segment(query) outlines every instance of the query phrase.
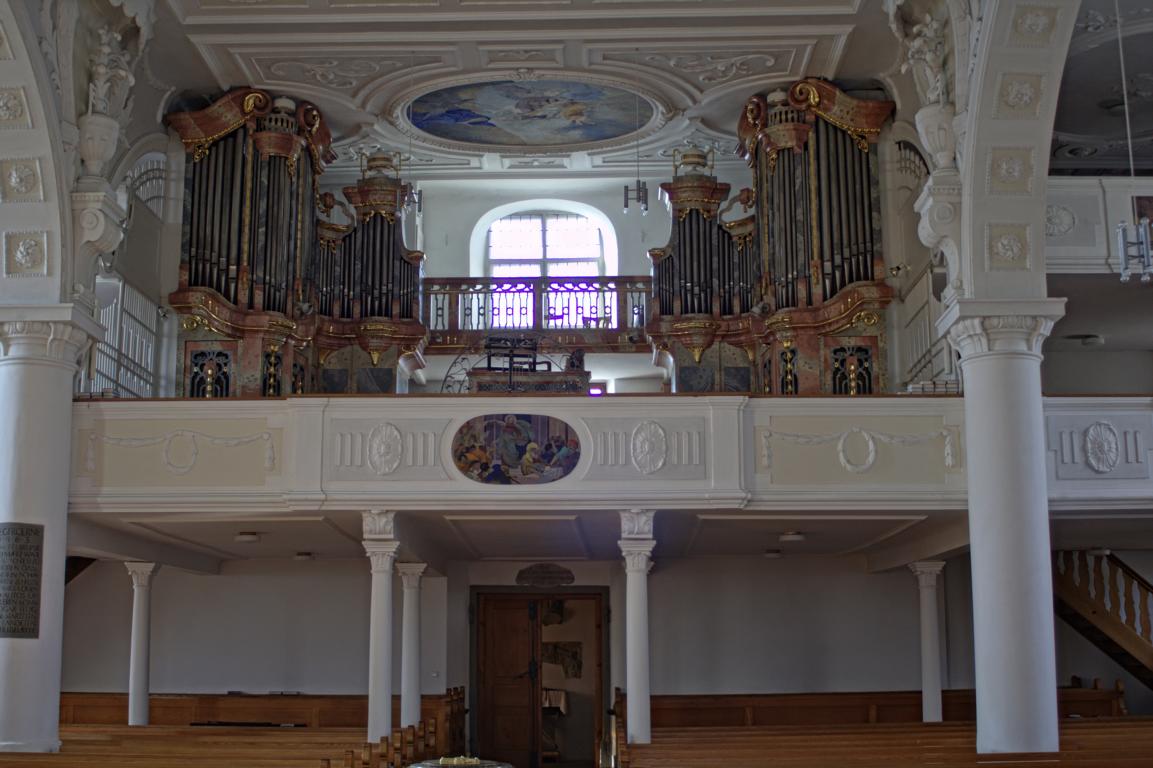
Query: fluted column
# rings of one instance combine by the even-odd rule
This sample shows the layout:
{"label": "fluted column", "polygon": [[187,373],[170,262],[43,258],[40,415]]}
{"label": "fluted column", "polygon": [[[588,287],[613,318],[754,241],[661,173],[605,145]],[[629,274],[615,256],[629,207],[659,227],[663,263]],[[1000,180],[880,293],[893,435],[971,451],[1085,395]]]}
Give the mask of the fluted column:
{"label": "fluted column", "polygon": [[0,456],[0,559],[7,567],[0,571],[0,708],[0,751],[48,752],[59,749],[58,735],[68,498],[72,431],[72,384],[78,361],[92,337],[101,333],[100,326],[70,305],[0,308]]}
{"label": "fluted column", "polygon": [[401,669],[401,697],[400,726],[405,727],[414,725],[420,720],[421,710],[421,690],[420,673],[421,669],[420,646],[420,595],[421,577],[426,568],[425,563],[401,563],[396,566],[402,580],[403,594]]}
{"label": "fluted column", "polygon": [[946,564],[942,561],[922,561],[910,564],[910,568],[917,577],[919,590],[920,640],[920,658],[922,685],[922,718],[924,722],[940,722],[942,718],[942,684],[940,630],[938,607],[938,577]]}
{"label": "fluted column", "polygon": [[629,743],[646,744],[651,742],[650,676],[650,656],[648,602],[648,574],[651,568],[651,555],[656,541],[652,538],[654,511],[635,509],[621,512],[622,538],[619,543],[625,563],[626,577],[626,707],[627,738]]}
{"label": "fluted column", "polygon": [[149,724],[150,623],[151,593],[151,581],[159,566],[150,562],[126,562],[125,565],[133,583],[133,602],[130,650],[128,708],[128,726],[144,726]]}
{"label": "fluted column", "polygon": [[1038,299],[1019,301],[960,299],[939,321],[959,353],[964,385],[966,453],[973,596],[975,671],[977,706],[977,745],[979,753],[1055,751],[1059,748],[1054,627],[1045,441],[1040,378],[1041,348],[1056,319],[1063,314],[1064,299]]}
{"label": "fluted column", "polygon": [[389,736],[393,727],[392,720],[393,682],[392,677],[393,643],[393,570],[396,554],[400,544],[394,537],[394,512],[373,510],[362,513],[363,542],[371,567],[368,708],[368,741],[374,743]]}

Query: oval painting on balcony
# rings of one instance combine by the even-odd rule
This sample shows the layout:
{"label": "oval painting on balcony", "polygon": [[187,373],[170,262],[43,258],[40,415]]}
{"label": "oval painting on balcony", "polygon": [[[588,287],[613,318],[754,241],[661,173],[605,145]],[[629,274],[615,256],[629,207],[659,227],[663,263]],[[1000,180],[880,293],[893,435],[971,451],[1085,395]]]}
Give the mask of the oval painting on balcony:
{"label": "oval painting on balcony", "polygon": [[482,483],[504,485],[549,483],[566,476],[575,468],[580,458],[580,443],[576,431],[564,421],[549,416],[503,413],[476,417],[466,422],[457,430],[452,443],[453,459],[458,469],[469,478]]}
{"label": "oval painting on balcony", "polygon": [[438,138],[464,144],[509,147],[559,147],[608,141],[630,134],[648,123],[653,115],[653,106],[648,100],[622,88],[570,80],[510,81],[506,80],[451,86],[419,96],[411,103],[411,121],[416,128]]}

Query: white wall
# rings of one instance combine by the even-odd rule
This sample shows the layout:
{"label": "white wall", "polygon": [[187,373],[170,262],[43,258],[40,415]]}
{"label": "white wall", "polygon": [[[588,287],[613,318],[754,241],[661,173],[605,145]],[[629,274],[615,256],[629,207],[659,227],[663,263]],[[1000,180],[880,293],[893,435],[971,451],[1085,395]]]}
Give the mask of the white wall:
{"label": "white wall", "polygon": [[1111,351],[1089,348],[1083,351],[1074,349],[1050,349],[1046,351],[1042,367],[1042,387],[1046,395],[1120,395],[1153,393],[1153,351]]}
{"label": "white wall", "polygon": [[[647,256],[648,249],[667,245],[671,231],[671,217],[659,197],[659,184],[672,176],[671,161],[668,175],[648,178],[650,210],[644,217],[633,202],[627,215],[623,211],[623,179],[600,179],[578,178],[542,180],[513,180],[491,179],[480,181],[424,181],[419,184],[424,193],[423,225],[426,275],[437,277],[469,276],[469,245],[474,226],[486,213],[499,206],[527,199],[543,198],[568,200],[592,206],[607,216],[616,230],[619,259],[618,275],[650,274],[651,264]],[[731,195],[735,195],[742,187],[751,186],[751,174],[738,168],[727,173],[722,179],[732,185]],[[728,220],[740,216],[740,206],[725,216]]]}
{"label": "white wall", "polygon": [[[217,576],[195,575],[162,567],[153,580],[151,688],[155,692],[222,692],[234,690],[256,693],[285,690],[313,693],[366,694],[370,574],[367,558],[351,560],[287,561],[228,561]],[[96,562],[66,588],[63,691],[127,691],[132,586],[124,566],[117,562]],[[422,581],[422,691],[437,694],[445,690],[445,577],[425,577]],[[395,690],[399,693],[400,615],[401,605],[399,579],[395,579]]]}
{"label": "white wall", "polygon": [[[798,557],[771,561],[760,558],[658,559],[650,580],[652,691],[657,694],[876,690],[916,690],[920,683],[916,578],[905,569],[868,575],[856,558]],[[295,691],[322,693],[366,692],[369,578],[366,560],[231,561],[218,576],[202,576],[162,568],[154,578],[152,688],[154,692]],[[63,689],[67,691],[126,691],[127,684],[132,581],[121,563],[99,562],[80,575],[66,590]],[[442,692],[446,686],[469,685],[470,640],[468,608],[472,586],[514,586],[516,573],[528,563],[504,562],[449,563],[445,577],[425,577],[422,592],[422,688],[425,693]],[[971,603],[968,556],[948,560],[941,587],[947,652],[946,688],[973,687]],[[1153,714],[1153,693],[1057,619],[1058,681],[1067,685],[1071,676],[1125,681],[1130,711]],[[610,613],[608,659],[611,686],[624,686],[624,577],[618,561],[568,563],[578,586],[608,586]],[[1118,556],[1147,577],[1153,576],[1153,552],[1121,552]],[[395,680],[399,681],[400,586],[396,594]]]}
{"label": "white wall", "polygon": [[654,694],[908,690],[919,687],[919,638],[917,581],[908,570],[867,575],[855,558],[801,557],[776,560],[741,558],[659,561],[651,574],[650,602],[652,657],[652,690]]}

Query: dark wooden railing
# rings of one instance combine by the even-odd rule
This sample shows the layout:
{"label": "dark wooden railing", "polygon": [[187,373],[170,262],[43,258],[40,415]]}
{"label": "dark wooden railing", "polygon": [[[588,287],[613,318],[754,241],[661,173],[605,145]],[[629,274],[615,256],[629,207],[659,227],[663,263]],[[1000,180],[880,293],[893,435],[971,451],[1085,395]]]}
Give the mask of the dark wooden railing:
{"label": "dark wooden railing", "polygon": [[534,332],[556,334],[563,343],[583,345],[595,348],[643,343],[652,283],[650,276],[579,277],[514,278],[424,278],[422,323],[430,332],[430,347],[464,347],[493,332]]}

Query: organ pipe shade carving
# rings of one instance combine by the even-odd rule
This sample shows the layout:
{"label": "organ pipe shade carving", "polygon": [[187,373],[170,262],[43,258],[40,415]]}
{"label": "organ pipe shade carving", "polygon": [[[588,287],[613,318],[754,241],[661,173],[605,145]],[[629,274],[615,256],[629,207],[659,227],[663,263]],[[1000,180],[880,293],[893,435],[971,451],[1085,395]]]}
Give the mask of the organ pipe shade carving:
{"label": "organ pipe shade carving", "polygon": [[806,79],[795,83],[787,92],[749,98],[738,125],[739,150],[753,168],[759,215],[758,239],[763,257],[764,292],[774,309],[815,307],[833,299],[850,285],[877,280],[883,271],[879,225],[880,214],[875,154],[868,150],[894,106],[890,101],[854,99],[824,80]]}

